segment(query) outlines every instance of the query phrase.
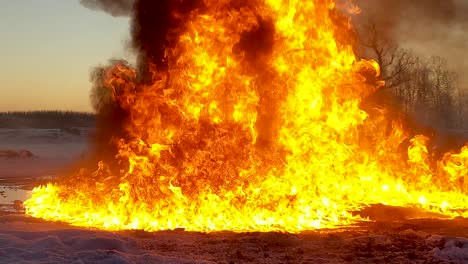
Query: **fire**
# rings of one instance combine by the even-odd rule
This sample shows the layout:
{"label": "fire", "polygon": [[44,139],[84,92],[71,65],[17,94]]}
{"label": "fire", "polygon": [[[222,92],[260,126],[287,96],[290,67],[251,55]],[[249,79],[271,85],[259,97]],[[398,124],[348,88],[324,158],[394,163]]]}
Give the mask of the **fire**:
{"label": "fire", "polygon": [[[352,49],[348,21],[336,14],[333,0],[258,0],[243,4],[228,0],[204,0],[205,8],[193,11],[175,46],[167,49],[168,69],[152,68],[153,84],[139,84],[135,70],[124,64],[118,64],[108,70],[105,84],[113,94],[113,100],[131,114],[125,128],[129,138],[115,140],[120,152],[116,157],[127,169],[115,173],[102,161],[93,174],[80,173],[34,189],[31,198],[25,202],[27,214],[49,220],[65,221],[74,225],[114,230],[127,229],[160,230],[180,228],[196,231],[284,231],[291,232],[348,225],[364,219],[352,213],[368,205],[379,203],[396,206],[415,207],[449,216],[468,216],[468,146],[458,152],[446,154],[440,162],[432,162],[427,149],[428,138],[422,135],[409,139],[399,123],[387,119],[387,110],[375,109],[367,112],[360,108],[363,99],[379,88],[369,80],[379,75],[379,68],[374,61],[357,60]],[[408,139],[410,144],[406,153],[400,149]]]}

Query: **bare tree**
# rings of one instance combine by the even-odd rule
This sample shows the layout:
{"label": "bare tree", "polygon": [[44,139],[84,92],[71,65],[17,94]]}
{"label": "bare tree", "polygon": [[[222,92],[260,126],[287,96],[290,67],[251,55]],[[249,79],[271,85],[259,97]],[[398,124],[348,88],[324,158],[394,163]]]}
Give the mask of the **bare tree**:
{"label": "bare tree", "polygon": [[358,28],[359,44],[357,51],[358,55],[367,59],[373,59],[381,66],[381,77],[385,82],[385,86],[377,92],[376,98],[385,98],[385,104],[392,104],[403,111],[407,116],[418,119],[426,125],[435,128],[452,128],[462,123],[461,119],[467,110],[460,109],[466,105],[459,102],[462,98],[457,95],[458,90],[456,79],[456,74],[448,70],[447,62],[440,57],[422,58],[417,56],[410,51],[401,48],[391,38],[386,36],[385,31],[375,22],[370,19],[365,23],[361,24]]}
{"label": "bare tree", "polygon": [[359,55],[365,58],[372,58],[380,65],[381,75],[386,84],[385,89],[395,88],[405,82],[409,81],[409,76],[403,74],[407,67],[408,67],[415,63],[415,59],[412,53],[399,47],[392,39],[386,36],[375,21],[369,19],[367,22],[359,27],[358,32],[360,48],[358,50]]}

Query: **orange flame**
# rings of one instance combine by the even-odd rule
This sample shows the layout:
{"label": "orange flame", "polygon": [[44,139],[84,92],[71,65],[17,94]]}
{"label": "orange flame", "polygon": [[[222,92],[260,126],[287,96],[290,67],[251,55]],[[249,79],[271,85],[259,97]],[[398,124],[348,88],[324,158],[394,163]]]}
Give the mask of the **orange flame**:
{"label": "orange flame", "polygon": [[[302,230],[349,225],[362,218],[351,213],[370,204],[380,203],[398,206],[416,207],[450,216],[467,216],[468,188],[468,145],[458,153],[448,154],[435,165],[431,163],[426,146],[428,138],[421,136],[413,137],[407,155],[398,150],[407,137],[400,124],[387,121],[384,109],[367,113],[359,107],[363,99],[378,88],[367,80],[380,74],[376,62],[357,60],[350,45],[349,24],[335,13],[334,1],[328,0],[257,0],[244,7],[234,8],[228,0],[204,0],[207,12],[193,11],[189,20],[175,47],[167,50],[169,68],[166,73],[153,69],[153,85],[137,85],[135,71],[121,63],[108,71],[106,85],[112,91],[114,100],[131,114],[126,128],[131,139],[120,139],[118,159],[128,168],[115,176],[102,161],[97,171],[91,175],[79,174],[56,183],[35,188],[30,199],[25,202],[27,214],[49,220],[60,220],[79,226],[88,226],[111,230],[128,229],[159,230],[181,228],[197,231],[229,230],[236,231],[279,231],[298,232]],[[251,45],[271,44],[271,49],[258,49],[254,53],[243,47],[246,34],[271,23],[272,43],[247,43]]]}

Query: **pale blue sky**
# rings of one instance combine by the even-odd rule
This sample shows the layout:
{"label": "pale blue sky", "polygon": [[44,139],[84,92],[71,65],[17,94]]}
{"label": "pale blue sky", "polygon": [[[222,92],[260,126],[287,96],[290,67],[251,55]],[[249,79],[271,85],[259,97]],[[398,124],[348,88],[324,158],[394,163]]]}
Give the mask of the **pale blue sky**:
{"label": "pale blue sky", "polygon": [[0,0],[0,92],[0,111],[47,109],[51,110],[56,109],[90,111],[89,92],[91,85],[89,81],[89,73],[91,68],[96,65],[106,63],[108,59],[115,57],[129,57],[129,52],[124,49],[125,43],[128,39],[129,26],[127,18],[115,18],[104,13],[87,9],[81,6],[77,0]]}

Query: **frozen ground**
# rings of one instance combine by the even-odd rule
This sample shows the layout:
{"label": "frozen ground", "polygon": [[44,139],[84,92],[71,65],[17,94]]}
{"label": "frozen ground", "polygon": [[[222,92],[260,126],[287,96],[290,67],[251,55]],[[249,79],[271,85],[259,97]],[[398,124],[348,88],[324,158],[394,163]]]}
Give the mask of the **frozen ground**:
{"label": "frozen ground", "polygon": [[345,230],[341,230],[314,232],[310,231],[299,234],[265,233],[239,233],[223,232],[207,234],[181,231],[145,232],[139,231],[109,232],[71,227],[64,224],[45,222],[20,215],[8,214],[0,216],[0,263],[143,263],[321,263],[468,263],[468,221],[464,219],[446,220],[427,219],[423,220],[381,220]]}
{"label": "frozen ground", "polygon": [[[85,130],[81,130],[81,135],[79,135],[58,129],[0,129],[0,179],[15,178],[27,178],[42,177],[55,174],[68,165],[80,157],[87,150],[87,135],[89,132]],[[33,156],[21,155],[17,156],[4,154],[6,153],[20,153],[26,151]]]}
{"label": "frozen ground", "polygon": [[[260,233],[241,233],[223,232],[207,234],[191,232],[181,230],[158,232],[128,231],[122,232],[108,232],[74,227],[61,223],[51,223],[25,216],[22,212],[21,203],[27,196],[30,189],[45,176],[52,177],[83,154],[87,150],[86,136],[57,130],[0,130],[0,151],[9,150],[16,152],[26,150],[32,153],[32,157],[21,155],[17,157],[0,157],[0,263],[74,263],[78,264],[97,263],[230,263],[468,263],[468,219],[441,220],[430,214],[422,215],[410,209],[380,206],[373,206],[359,212],[373,220],[355,227],[341,230],[311,231],[300,234]],[[408,219],[416,216],[424,216],[426,219]]]}

